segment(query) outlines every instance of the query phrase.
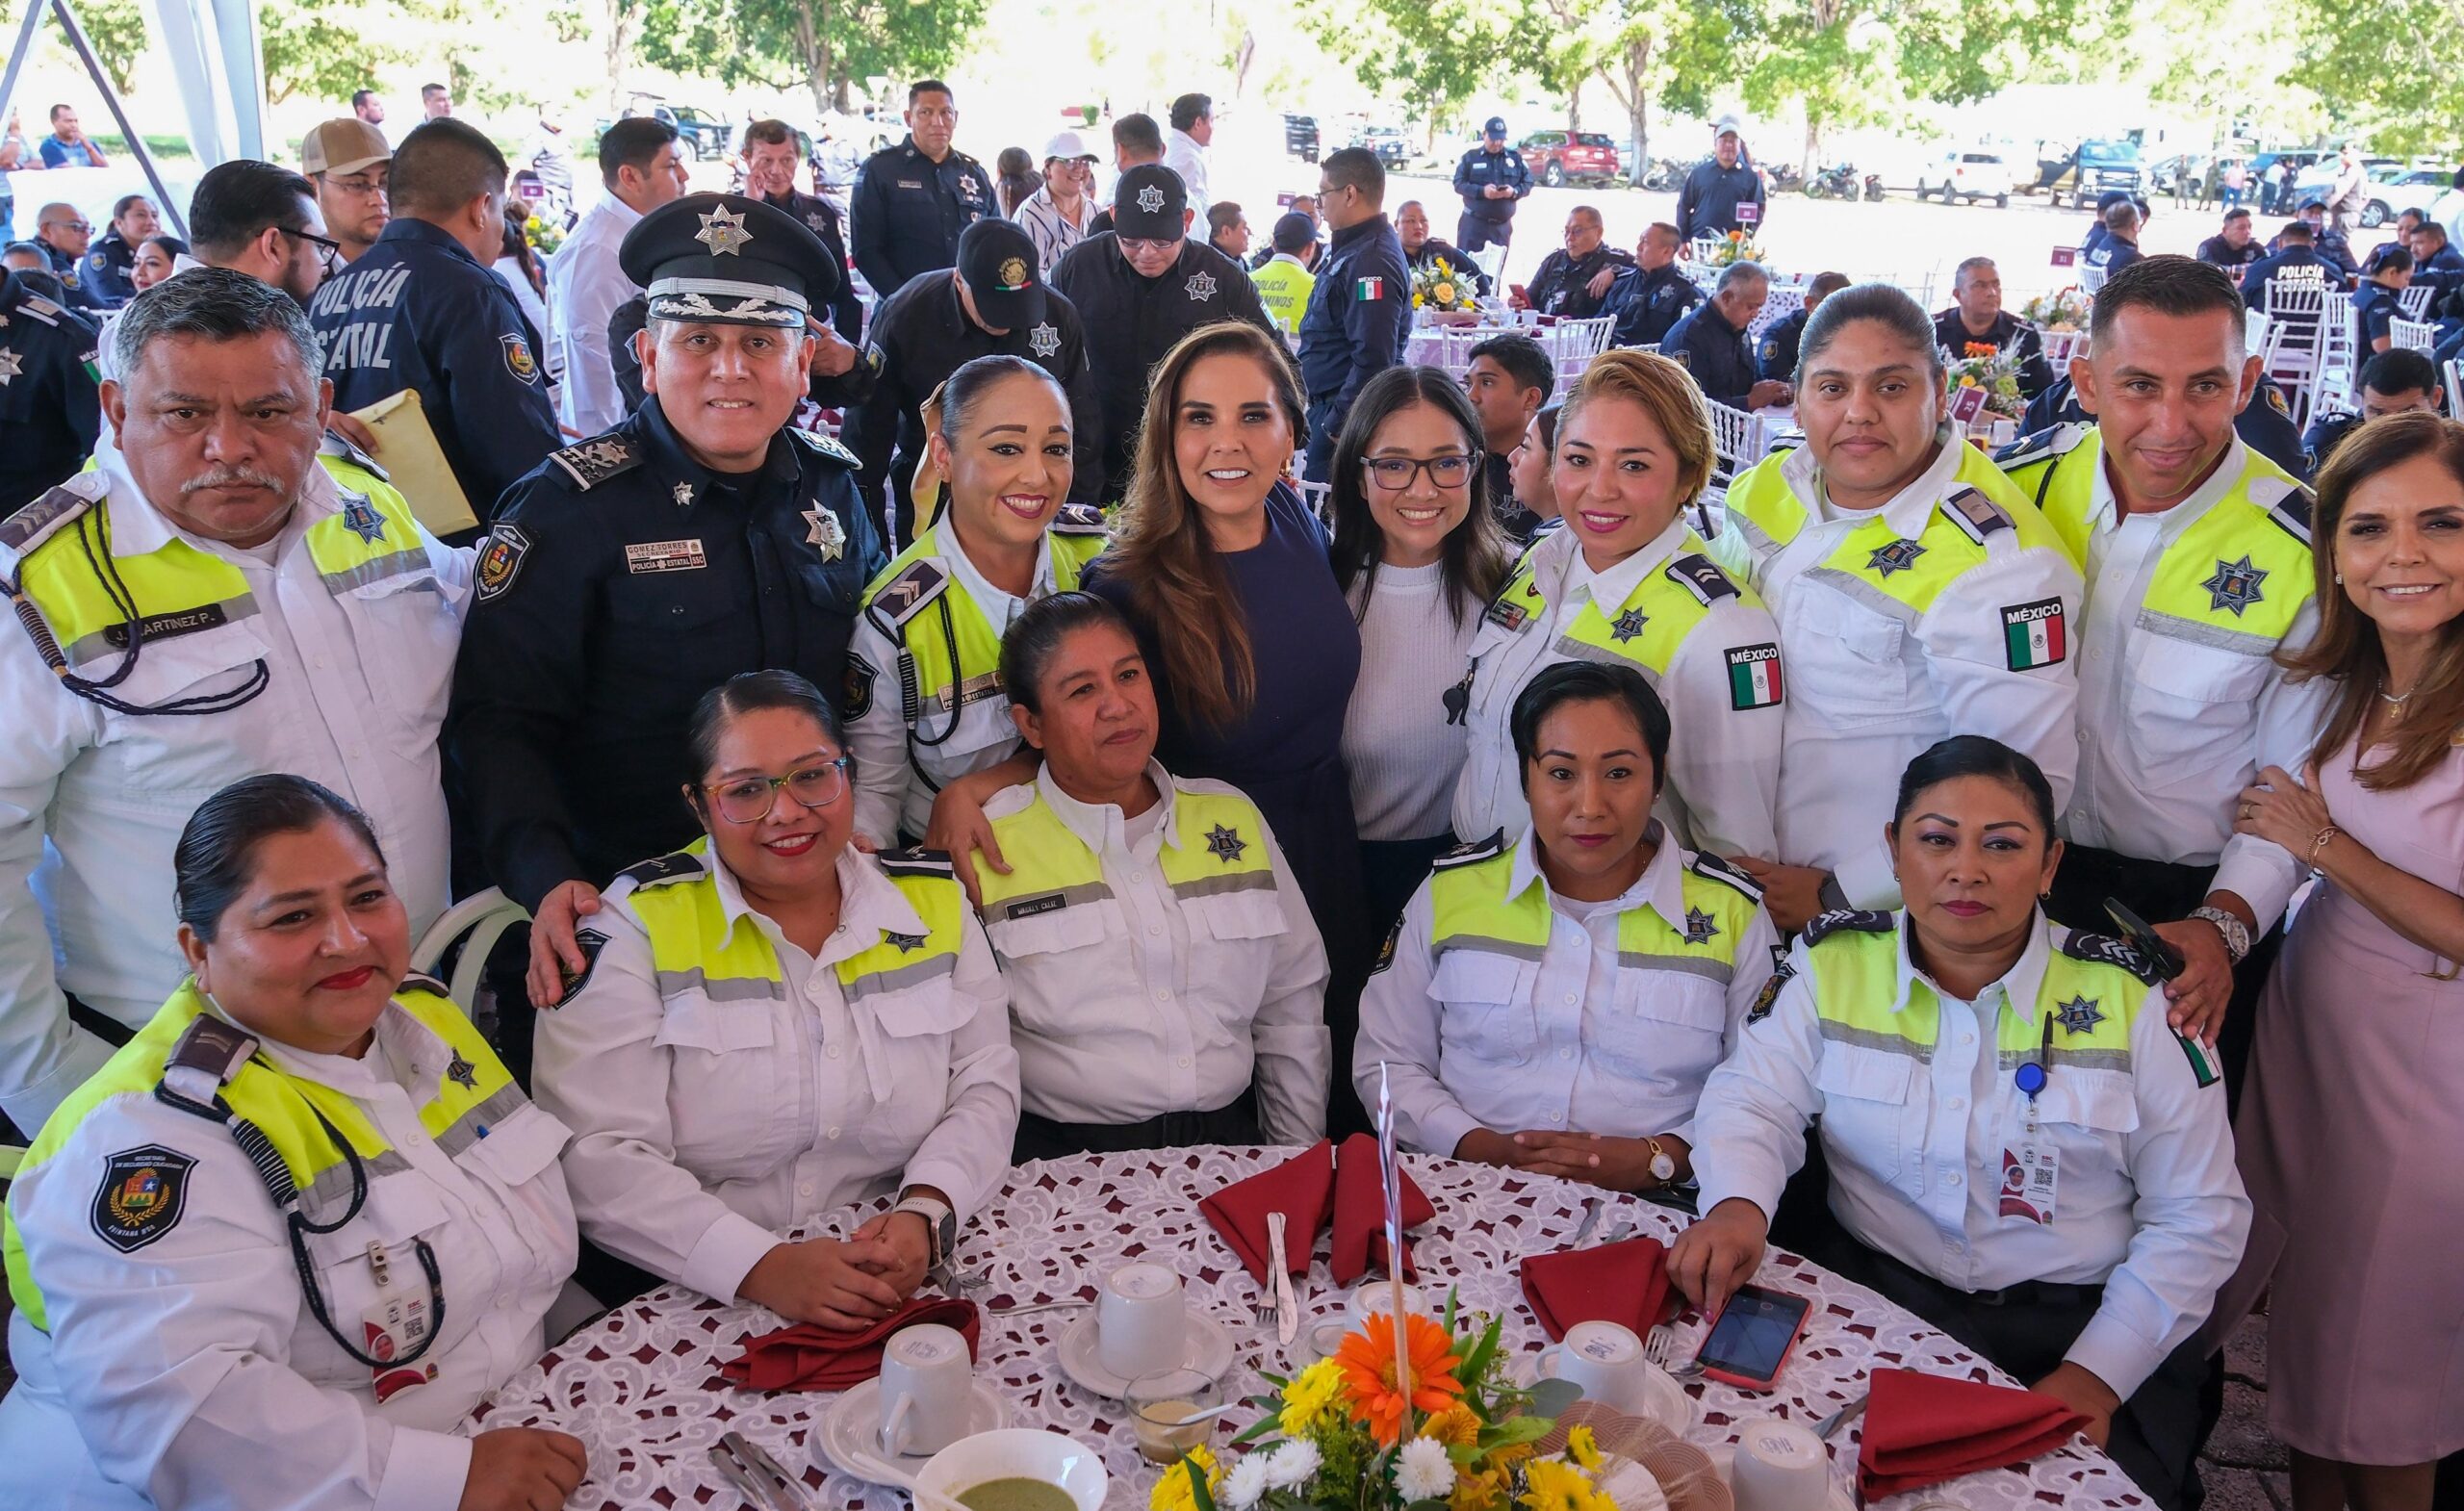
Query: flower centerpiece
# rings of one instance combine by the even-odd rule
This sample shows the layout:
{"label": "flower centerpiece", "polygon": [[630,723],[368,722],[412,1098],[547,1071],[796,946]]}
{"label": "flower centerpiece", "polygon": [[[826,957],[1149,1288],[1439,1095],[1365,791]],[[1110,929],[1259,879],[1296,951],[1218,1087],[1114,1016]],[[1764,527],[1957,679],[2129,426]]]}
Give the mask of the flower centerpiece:
{"label": "flower centerpiece", "polygon": [[1228,1464],[1205,1448],[1194,1449],[1167,1472],[1149,1498],[1152,1511],[1617,1511],[1600,1485],[1606,1461],[1587,1425],[1571,1429],[1563,1452],[1543,1456],[1536,1450],[1578,1395],[1571,1383],[1544,1379],[1527,1388],[1511,1379],[1501,1345],[1502,1319],[1461,1318],[1450,1293],[1442,1319],[1379,1313],[1344,1338],[1337,1351],[1290,1378],[1265,1376],[1275,1389],[1249,1401],[1265,1415],[1235,1441],[1249,1447]]}
{"label": "flower centerpiece", "polygon": [[2029,323],[2052,332],[2081,332],[2088,328],[2092,298],[2075,285],[2054,293],[2033,297],[2022,307],[2021,318]]}
{"label": "flower centerpiece", "polygon": [[1945,348],[1943,355],[1954,396],[1961,389],[1983,389],[1985,396],[1984,412],[1994,417],[2017,421],[2025,416],[2027,405],[2018,379],[2019,359],[2015,343],[2009,347],[1987,342],[1966,342],[1958,352]]}
{"label": "flower centerpiece", "polygon": [[520,228],[534,251],[543,257],[551,255],[560,248],[567,235],[558,219],[543,215],[539,206],[533,203],[528,207],[526,218]]}
{"label": "flower centerpiece", "polygon": [[1755,262],[1768,269],[1769,266],[1762,251],[1743,228],[1729,231],[1717,242],[1708,258],[1708,266],[1725,267],[1741,262]]}
{"label": "flower centerpiece", "polygon": [[1415,308],[1446,313],[1468,311],[1475,309],[1476,284],[1469,273],[1456,269],[1444,257],[1433,257],[1430,262],[1414,272],[1412,280],[1412,303]]}

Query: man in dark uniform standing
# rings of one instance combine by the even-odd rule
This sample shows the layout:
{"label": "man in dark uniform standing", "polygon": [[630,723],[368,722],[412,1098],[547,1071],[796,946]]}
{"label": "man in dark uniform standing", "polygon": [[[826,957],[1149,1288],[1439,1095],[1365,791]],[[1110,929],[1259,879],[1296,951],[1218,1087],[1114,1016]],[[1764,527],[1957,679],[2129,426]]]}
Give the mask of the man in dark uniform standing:
{"label": "man in dark uniform standing", "polygon": [[2041,334],[2033,326],[2016,319],[2003,307],[2001,282],[1995,263],[1988,257],[1970,257],[1957,266],[1954,282],[1954,305],[1935,315],[1935,344],[1955,362],[1972,354],[1968,348],[1979,346],[2013,353],[2017,361],[2017,379],[2023,398],[2031,399],[2051,386],[2056,379],[2043,355]]}
{"label": "man in dark uniform standing", "polygon": [[850,413],[842,437],[860,466],[860,484],[868,511],[878,516],[883,484],[888,482],[894,506],[893,551],[911,542],[916,526],[911,481],[930,440],[919,408],[936,388],[967,360],[999,353],[1033,360],[1062,382],[1071,403],[1074,464],[1071,499],[1092,502],[1100,482],[1100,412],[1080,315],[1070,300],[1049,290],[1038,269],[1033,241],[1021,225],[998,218],[980,221],[961,237],[958,268],[918,277],[878,304],[860,364],[874,374],[873,392]]}
{"label": "man in dark uniform standing", "polygon": [[2248,210],[2238,207],[2225,213],[2220,234],[2202,242],[2196,251],[2197,260],[2224,268],[2238,276],[2239,270],[2267,255],[2254,237],[2252,217]]}
{"label": "man in dark uniform standing", "polygon": [[1516,206],[1532,192],[1533,180],[1522,156],[1508,147],[1506,122],[1494,115],[1485,122],[1481,144],[1463,154],[1453,176],[1452,187],[1462,198],[1463,208],[1458,223],[1457,243],[1466,252],[1478,253],[1493,245],[1502,249],[1509,245]]}
{"label": "man in dark uniform standing", "polygon": [[1677,221],[1681,243],[1753,227],[1760,221],[1764,206],[1760,175],[1743,163],[1739,122],[1732,116],[1724,116],[1716,123],[1714,156],[1695,166],[1680,192]]}
{"label": "man in dark uniform standing", "polygon": [[1636,263],[1627,252],[1604,245],[1604,224],[1596,206],[1578,205],[1570,210],[1562,246],[1546,255],[1520,298],[1508,294],[1514,307],[1570,320],[1593,318],[1606,312],[1612,289],[1622,270],[1634,269]]}
{"label": "man in dark uniform standing", "polygon": [[778,119],[762,119],[746,126],[742,149],[746,171],[746,193],[792,216],[812,231],[843,273],[830,306],[828,323],[844,341],[852,344],[861,340],[865,309],[851,278],[844,276],[848,254],[837,207],[825,198],[797,191],[794,187],[798,154],[793,127]]}
{"label": "man in dark uniform standing", "polygon": [[1321,165],[1320,206],[1333,236],[1329,252],[1321,264],[1299,332],[1298,359],[1308,404],[1307,479],[1328,481],[1333,446],[1359,388],[1373,375],[1400,363],[1411,326],[1409,272],[1399,242],[1382,207],[1386,174],[1380,162],[1366,148],[1345,148],[1327,156]]}
{"label": "man in dark uniform standing", "polygon": [[309,308],[338,411],[354,411],[407,388],[417,390],[426,420],[473,511],[484,522],[501,494],[558,446],[559,431],[538,358],[539,337],[492,268],[502,249],[507,162],[486,137],[458,119],[440,117],[413,130],[395,150],[388,186],[393,218],[369,252],[319,287]]}
{"label": "man in dark uniform standing", "polygon": [[0,519],[4,519],[81,470],[99,434],[96,326],[36,290],[22,273],[11,272],[0,285]]}
{"label": "man in dark uniform standing", "polygon": [[1617,270],[1604,309],[1617,318],[1611,344],[1621,346],[1656,348],[1681,317],[1704,297],[1700,289],[1676,264],[1681,243],[1676,227],[1663,221],[1649,225],[1637,243],[1633,271]]}
{"label": "man in dark uniform standing", "polygon": [[[784,213],[741,195],[691,194],[651,212],[626,235],[619,262],[651,297],[643,406],[606,433],[555,452],[508,491],[480,554],[443,738],[460,778],[463,821],[476,836],[488,878],[532,912],[527,999],[550,1007],[588,969],[598,943],[586,920],[619,869],[676,850],[698,830],[679,793],[688,715],[701,696],[735,673],[790,668],[834,695],[844,684],[845,653],[864,585],[887,559],[856,494],[854,457],[823,436],[784,428],[806,388],[811,313],[827,306],[841,274],[811,231]],[[526,1071],[527,1026],[515,992],[504,1002],[508,1045]]]}
{"label": "man in dark uniform standing", "polygon": [[905,118],[911,132],[903,142],[875,153],[863,166],[850,204],[855,264],[878,297],[886,298],[916,274],[955,266],[959,237],[975,220],[999,215],[991,179],[978,160],[951,146],[958,115],[950,87],[936,79],[911,85]]}
{"label": "man in dark uniform standing", "polygon": [[1761,377],[1748,331],[1768,295],[1768,275],[1758,264],[1744,261],[1724,268],[1714,295],[1680,320],[1660,346],[1661,353],[1685,365],[1707,399],[1737,409],[1750,410],[1788,400],[1790,384]]}
{"label": "man in dark uniform standing", "polygon": [[1441,262],[1473,284],[1467,293],[1487,295],[1494,289],[1491,277],[1463,249],[1430,235],[1430,223],[1424,208],[1418,199],[1401,203],[1393,218],[1408,265],[1415,275]]}
{"label": "man in dark uniform standing", "polygon": [[1097,502],[1120,499],[1132,466],[1132,447],[1146,406],[1149,372],[1179,339],[1201,326],[1237,319],[1274,332],[1253,281],[1238,263],[1186,234],[1193,218],[1178,174],[1159,165],[1135,166],[1117,178],[1113,206],[1115,229],[1091,236],[1063,255],[1051,273],[1051,285],[1074,306],[1086,331],[1087,353],[1099,404],[1103,441]]}

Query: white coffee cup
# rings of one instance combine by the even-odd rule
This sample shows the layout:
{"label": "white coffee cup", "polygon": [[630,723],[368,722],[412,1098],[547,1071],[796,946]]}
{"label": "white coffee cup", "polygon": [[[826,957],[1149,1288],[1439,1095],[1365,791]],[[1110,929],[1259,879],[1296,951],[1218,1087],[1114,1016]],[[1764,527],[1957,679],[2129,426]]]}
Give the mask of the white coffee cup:
{"label": "white coffee cup", "polygon": [[905,1455],[934,1454],[966,1434],[974,1371],[963,1335],[949,1326],[918,1323],[892,1334],[885,1347],[880,1389],[882,1444],[890,1453]]}
{"label": "white coffee cup", "polygon": [[[1391,1314],[1394,1309],[1394,1287],[1390,1277],[1362,1281],[1351,1290],[1347,1298],[1347,1313],[1354,1328],[1364,1326],[1374,1316]],[[1408,1315],[1430,1316],[1417,1288],[1407,1284],[1403,1289],[1404,1308]]]}
{"label": "white coffee cup", "polygon": [[1741,1425],[1731,1476],[1737,1511],[1824,1511],[1828,1498],[1829,1458],[1822,1441],[1805,1424],[1774,1418],[1749,1421]]}
{"label": "white coffee cup", "polygon": [[1541,1351],[1540,1360],[1541,1374],[1572,1382],[1580,1388],[1583,1397],[1621,1410],[1637,1410],[1643,1399],[1650,1369],[1641,1341],[1632,1330],[1608,1320],[1590,1320],[1570,1327],[1561,1341]]}
{"label": "white coffee cup", "polygon": [[1098,1296],[1096,1315],[1098,1362],[1105,1370],[1125,1380],[1183,1364],[1186,1345],[1185,1293],[1180,1275],[1166,1265],[1141,1262],[1120,1267],[1107,1277]]}

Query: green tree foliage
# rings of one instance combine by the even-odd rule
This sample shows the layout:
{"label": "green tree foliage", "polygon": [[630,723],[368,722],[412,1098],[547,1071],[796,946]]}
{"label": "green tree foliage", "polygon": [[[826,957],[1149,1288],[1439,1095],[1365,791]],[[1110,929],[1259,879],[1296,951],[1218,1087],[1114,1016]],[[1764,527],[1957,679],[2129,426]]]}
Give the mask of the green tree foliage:
{"label": "green tree foliage", "polygon": [[1302,13],[1302,22],[1331,55],[1348,60],[1357,77],[1368,87],[1401,101],[1414,115],[1425,120],[1431,130],[1459,123],[1467,104],[1502,76],[1515,50],[1521,16],[1511,8],[1470,0],[1364,0],[1355,4],[1317,6]]}
{"label": "green tree foliage", "polygon": [[811,90],[817,110],[846,109],[852,85],[876,75],[902,82],[945,72],[981,28],[986,0],[655,0],[642,9],[640,54],[654,64],[687,73],[716,72],[726,84],[755,83],[777,90],[800,84]]}
{"label": "green tree foliage", "polygon": [[[124,97],[134,91],[134,67],[148,45],[149,36],[145,20],[135,0],[91,0],[80,5],[71,0],[75,14],[92,48],[96,58],[116,91]],[[56,18],[49,24],[57,30]]]}
{"label": "green tree foliage", "polygon": [[354,90],[371,86],[382,65],[405,60],[401,50],[383,41],[389,30],[384,16],[356,0],[285,0],[285,4],[261,8],[257,16],[269,100],[278,104],[296,95],[337,101],[346,101]]}
{"label": "green tree foliage", "polygon": [[2464,118],[2464,36],[2454,6],[2443,0],[2379,0],[2348,11],[2316,0],[2298,7],[2297,58],[2286,78],[2316,91],[2342,134],[2357,134],[2382,153],[2451,152],[2457,144],[2458,121]]}
{"label": "green tree foliage", "polygon": [[[1626,115],[1630,139],[1646,161],[1650,151],[1650,117],[1654,107],[1700,115],[1711,108],[1710,90],[1732,77],[1734,38],[1750,34],[1758,18],[1755,0],[1527,0],[1525,23],[1517,28],[1512,63],[1551,90],[1569,96],[1597,80]],[[1628,165],[1638,172],[1643,163]]]}

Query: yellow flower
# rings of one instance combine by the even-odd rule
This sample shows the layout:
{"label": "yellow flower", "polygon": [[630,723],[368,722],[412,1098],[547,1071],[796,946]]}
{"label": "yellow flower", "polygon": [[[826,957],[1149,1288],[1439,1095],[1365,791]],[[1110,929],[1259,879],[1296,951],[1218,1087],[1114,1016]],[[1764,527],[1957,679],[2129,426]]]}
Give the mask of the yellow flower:
{"label": "yellow flower", "polygon": [[1959,385],[1964,388],[1971,388],[1977,386],[1974,375],[1963,373]]}
{"label": "yellow flower", "polygon": [[1214,1456],[1204,1446],[1191,1448],[1186,1458],[1167,1471],[1150,1495],[1150,1511],[1194,1511],[1196,1500],[1191,1478],[1193,1465],[1205,1475],[1209,1491],[1213,1492],[1220,1484],[1222,1473]]}
{"label": "yellow flower", "polygon": [[1304,1435],[1335,1398],[1343,1386],[1343,1371],[1331,1357],[1313,1364],[1289,1382],[1283,1392],[1284,1408],[1279,1417],[1279,1427],[1286,1436],[1296,1437]]}
{"label": "yellow flower", "polygon": [[1531,1511],[1582,1511],[1590,1496],[1590,1485],[1578,1470],[1558,1460],[1534,1460],[1526,1471],[1527,1490],[1518,1502]]}
{"label": "yellow flower", "polygon": [[1476,1473],[1459,1470],[1455,1487],[1450,1498],[1450,1511],[1492,1511],[1502,1487],[1502,1471],[1494,1468]]}
{"label": "yellow flower", "polygon": [[1453,284],[1447,282],[1440,282],[1433,287],[1432,295],[1441,307],[1450,308],[1456,301],[1456,292]]}
{"label": "yellow flower", "polygon": [[1569,1457],[1585,1471],[1598,1471],[1603,1460],[1593,1430],[1586,1424],[1578,1424],[1570,1431],[1567,1451]]}
{"label": "yellow flower", "polygon": [[1479,1419],[1470,1407],[1458,1403],[1429,1418],[1423,1425],[1422,1434],[1449,1447],[1471,1447],[1476,1443],[1480,1424]]}

